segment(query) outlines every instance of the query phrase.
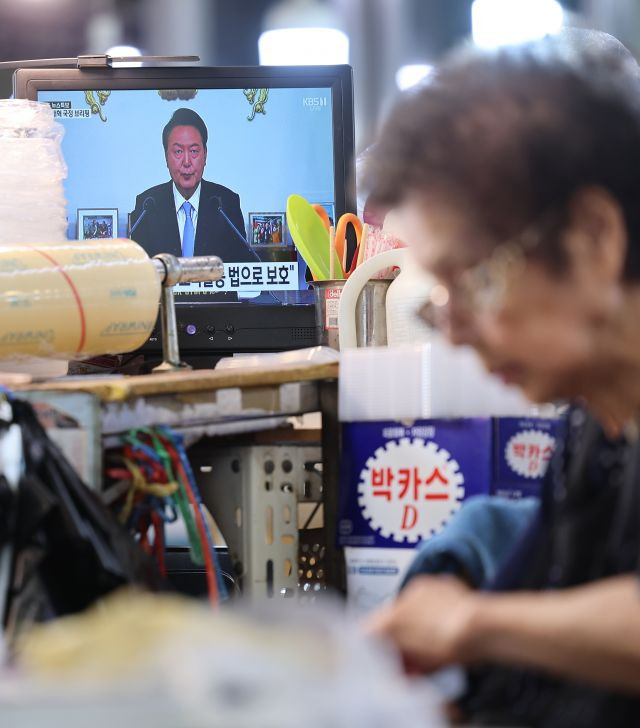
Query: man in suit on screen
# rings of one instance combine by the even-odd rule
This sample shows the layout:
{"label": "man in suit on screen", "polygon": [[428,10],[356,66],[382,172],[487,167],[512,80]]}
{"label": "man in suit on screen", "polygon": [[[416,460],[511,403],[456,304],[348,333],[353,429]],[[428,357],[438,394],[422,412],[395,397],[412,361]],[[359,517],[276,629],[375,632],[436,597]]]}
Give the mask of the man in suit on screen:
{"label": "man in suit on screen", "polygon": [[204,255],[218,255],[226,263],[256,261],[255,257],[233,228],[244,238],[244,222],[238,194],[224,186],[202,179],[207,159],[208,130],[203,120],[193,109],[181,108],[176,110],[163,130],[162,139],[166,161],[171,180],[147,189],[136,197],[136,205],[130,217],[132,229],[130,236],[152,256],[162,252],[185,257]]}

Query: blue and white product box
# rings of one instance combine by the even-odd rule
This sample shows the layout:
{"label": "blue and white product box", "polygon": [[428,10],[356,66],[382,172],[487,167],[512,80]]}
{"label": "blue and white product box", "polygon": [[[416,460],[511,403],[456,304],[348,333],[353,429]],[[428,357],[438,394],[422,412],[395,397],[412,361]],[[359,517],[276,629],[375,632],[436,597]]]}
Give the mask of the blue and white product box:
{"label": "blue and white product box", "polygon": [[558,438],[563,436],[566,422],[563,418],[535,418],[502,417],[494,419],[494,469],[491,493],[494,495],[518,498],[540,495],[541,486]]}
{"label": "blue and white product box", "polygon": [[416,549],[408,548],[394,548],[350,547],[344,549],[345,556],[347,585],[347,609],[350,614],[357,617],[363,616],[385,603],[392,601],[398,593],[401,582],[416,554]]}
{"label": "blue and white product box", "polygon": [[396,421],[344,423],[338,539],[339,546],[413,549],[421,541],[440,531],[467,497],[490,492],[492,464],[492,423],[490,418],[420,420],[408,426]]}

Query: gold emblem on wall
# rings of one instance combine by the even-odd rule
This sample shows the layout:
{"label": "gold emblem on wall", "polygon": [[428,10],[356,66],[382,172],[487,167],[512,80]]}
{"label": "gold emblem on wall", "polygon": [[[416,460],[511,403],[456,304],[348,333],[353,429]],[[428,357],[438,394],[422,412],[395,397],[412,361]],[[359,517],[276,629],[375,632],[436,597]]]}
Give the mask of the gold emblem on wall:
{"label": "gold emblem on wall", "polygon": [[104,115],[102,107],[104,106],[111,92],[107,90],[85,90],[85,100],[93,115],[99,115],[100,119],[104,122],[107,120],[106,115]]}
{"label": "gold emblem on wall", "polygon": [[161,98],[167,101],[172,101],[181,100],[185,101],[194,99],[198,92],[197,89],[161,89],[157,91]]}
{"label": "gold emblem on wall", "polygon": [[269,89],[267,88],[263,88],[259,89],[244,89],[243,92],[249,104],[252,104],[252,112],[247,118],[248,121],[252,121],[258,113],[265,115],[266,113],[265,106],[268,99]]}

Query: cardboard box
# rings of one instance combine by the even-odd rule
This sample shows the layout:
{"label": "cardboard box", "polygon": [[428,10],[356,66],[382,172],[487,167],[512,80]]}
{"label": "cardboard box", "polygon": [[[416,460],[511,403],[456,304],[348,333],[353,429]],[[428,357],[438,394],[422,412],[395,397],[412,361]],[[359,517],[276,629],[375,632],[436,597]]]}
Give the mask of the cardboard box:
{"label": "cardboard box", "polygon": [[539,496],[542,483],[552,454],[558,440],[563,434],[566,422],[562,419],[550,418],[534,418],[502,417],[494,419],[493,454],[494,463],[491,493],[495,495],[516,498]]}
{"label": "cardboard box", "polygon": [[360,548],[346,546],[345,556],[347,587],[347,610],[352,616],[360,617],[393,600],[397,594],[400,584],[416,553],[416,549],[404,548]]}
{"label": "cardboard box", "polygon": [[409,426],[397,421],[343,423],[343,454],[341,466],[340,510],[338,524],[338,542],[340,546],[415,548],[418,543],[441,530],[465,499],[473,495],[489,493],[491,488],[492,460],[492,423],[490,418],[448,419],[419,420]]}

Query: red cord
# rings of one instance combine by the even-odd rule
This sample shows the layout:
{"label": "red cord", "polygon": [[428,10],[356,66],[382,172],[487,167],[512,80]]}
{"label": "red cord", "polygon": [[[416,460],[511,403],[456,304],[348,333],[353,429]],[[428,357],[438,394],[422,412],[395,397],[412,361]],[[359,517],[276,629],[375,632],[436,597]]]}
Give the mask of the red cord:
{"label": "red cord", "polygon": [[155,510],[150,513],[152,523],[154,527],[154,547],[155,555],[159,570],[162,577],[166,578],[165,548],[164,537],[164,522],[156,510]]}
{"label": "red cord", "polygon": [[[193,509],[197,528],[201,543],[201,548],[205,564],[209,600],[212,606],[218,606],[219,596],[215,568],[207,537],[203,515],[192,489],[190,483],[179,454],[171,442],[162,437],[158,437],[170,457],[175,470],[180,474],[190,504]],[[124,447],[125,456],[135,461],[142,460],[154,470],[153,476],[160,482],[167,479],[168,474],[160,465],[142,451],[133,449],[129,444]],[[143,536],[143,546],[150,546],[146,532]]]}
{"label": "red cord", "polygon": [[193,509],[200,538],[207,580],[209,601],[213,606],[217,606],[219,599],[215,568],[212,556],[207,538],[203,515],[192,489],[187,475],[178,453],[172,444],[164,438],[160,438],[164,447],[170,455],[174,467],[180,474],[181,479],[184,484],[188,499]]}
{"label": "red cord", "polygon": [[69,287],[77,305],[78,309],[80,328],[80,337],[77,346],[77,353],[82,353],[86,338],[86,333],[87,329],[86,322],[86,317],[82,299],[76,286],[73,280],[62,264],[61,264],[48,253],[33,246],[29,245],[31,249],[51,262],[56,266],[55,270],[61,274]]}
{"label": "red cord", "polygon": [[141,450],[136,450],[129,445],[126,445],[123,450],[123,455],[134,462],[139,462],[141,466],[143,465],[149,468],[151,472],[148,479],[158,482],[165,483],[169,481],[169,475],[161,465]]}

